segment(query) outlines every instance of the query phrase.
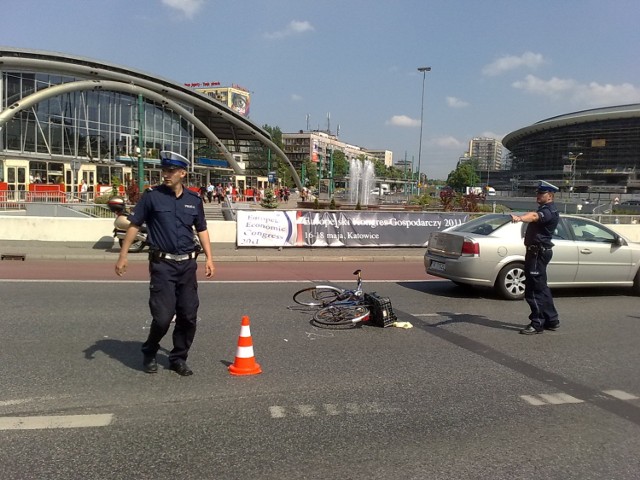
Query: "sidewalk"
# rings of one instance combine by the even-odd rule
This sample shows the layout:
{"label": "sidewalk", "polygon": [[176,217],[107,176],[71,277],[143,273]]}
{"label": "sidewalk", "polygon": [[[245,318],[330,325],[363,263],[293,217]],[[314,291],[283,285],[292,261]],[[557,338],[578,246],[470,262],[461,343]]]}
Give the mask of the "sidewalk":
{"label": "sidewalk", "polygon": [[[425,247],[308,247],[268,248],[238,247],[229,243],[211,244],[215,262],[325,262],[334,261],[382,262],[386,261],[401,262],[423,262]],[[119,251],[118,243],[57,242],[0,240],[0,255],[26,255],[26,260],[106,260],[115,262]],[[147,261],[146,249],[140,253],[130,253],[128,257],[129,261]]]}

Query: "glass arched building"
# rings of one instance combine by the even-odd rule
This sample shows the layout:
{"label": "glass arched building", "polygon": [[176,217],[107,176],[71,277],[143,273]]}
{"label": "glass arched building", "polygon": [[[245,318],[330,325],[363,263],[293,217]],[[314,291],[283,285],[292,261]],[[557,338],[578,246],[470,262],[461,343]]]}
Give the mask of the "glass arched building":
{"label": "glass arched building", "polygon": [[[181,84],[134,69],[67,54],[34,50],[0,47],[0,180],[0,190],[25,192],[52,187],[71,193],[82,179],[97,190],[111,183],[114,178],[124,183],[142,179],[137,173],[141,166],[146,180],[154,183],[153,175],[159,175],[159,151],[164,150],[176,151],[193,161],[190,176],[195,184],[202,184],[226,174],[243,175],[246,153],[261,148],[267,149],[290,165],[286,156],[272,140],[268,133],[225,104]],[[292,170],[292,175],[300,188],[298,176]]]}
{"label": "glass arched building", "polygon": [[492,185],[500,189],[528,190],[533,189],[539,180],[543,179],[555,184],[564,190],[589,193],[629,193],[640,192],[640,104],[625,105],[586,110],[550,118],[512,132],[505,136],[502,143],[510,152],[505,163],[511,167],[492,177]]}

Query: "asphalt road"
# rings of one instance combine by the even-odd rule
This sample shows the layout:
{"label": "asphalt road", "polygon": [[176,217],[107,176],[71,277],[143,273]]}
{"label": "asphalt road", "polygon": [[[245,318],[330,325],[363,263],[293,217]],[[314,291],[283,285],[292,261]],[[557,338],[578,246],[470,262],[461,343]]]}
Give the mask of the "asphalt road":
{"label": "asphalt road", "polygon": [[[201,321],[189,361],[195,376],[182,378],[167,369],[166,350],[161,351],[159,374],[143,374],[139,349],[149,325],[146,280],[133,278],[86,281],[81,263],[70,262],[80,281],[70,272],[43,280],[0,280],[0,311],[2,388],[0,392],[0,462],[3,479],[487,479],[637,479],[640,471],[640,378],[638,374],[640,324],[636,298],[623,291],[555,292],[562,330],[530,337],[516,334],[526,322],[526,303],[501,301],[486,292],[464,290],[446,281],[376,281],[384,277],[418,279],[404,275],[408,265],[386,265],[385,276],[364,266],[367,289],[390,297],[400,320],[412,323],[413,329],[364,327],[345,331],[321,330],[309,324],[310,313],[290,308],[292,293],[308,284],[306,278],[340,279],[347,264],[333,263],[305,277],[294,270],[275,276],[278,265],[252,264],[253,282],[221,279],[200,283]],[[242,314],[250,316],[255,355],[264,373],[247,377],[232,377],[226,368],[234,359]],[[266,282],[269,271],[276,281]],[[170,349],[169,337],[162,344]]]}

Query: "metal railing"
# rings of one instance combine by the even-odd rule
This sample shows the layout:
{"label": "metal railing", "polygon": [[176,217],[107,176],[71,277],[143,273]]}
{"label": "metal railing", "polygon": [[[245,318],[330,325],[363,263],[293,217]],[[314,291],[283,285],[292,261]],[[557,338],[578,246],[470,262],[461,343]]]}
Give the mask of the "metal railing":
{"label": "metal railing", "polygon": [[18,213],[22,211],[26,211],[29,206],[45,205],[55,207],[51,211],[56,212],[60,209],[71,210],[90,217],[99,218],[112,218],[113,214],[106,205],[93,203],[93,191],[79,196],[71,193],[57,192],[35,192],[8,190],[0,190],[0,212],[7,212]]}

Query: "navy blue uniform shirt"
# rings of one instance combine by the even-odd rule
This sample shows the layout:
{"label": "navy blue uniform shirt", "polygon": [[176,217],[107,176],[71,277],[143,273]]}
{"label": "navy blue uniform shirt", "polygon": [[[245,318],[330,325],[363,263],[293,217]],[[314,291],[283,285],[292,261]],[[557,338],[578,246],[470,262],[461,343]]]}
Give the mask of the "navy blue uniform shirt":
{"label": "navy blue uniform shirt", "polygon": [[141,198],[129,219],[134,224],[139,226],[146,222],[148,233],[148,242],[151,248],[172,254],[185,254],[195,251],[193,226],[198,233],[207,229],[202,200],[196,193],[184,188],[181,196],[177,197],[171,189],[164,185],[161,185],[148,190]]}
{"label": "navy blue uniform shirt", "polygon": [[524,241],[525,246],[534,245],[539,245],[548,248],[553,247],[552,238],[553,233],[556,228],[559,221],[559,213],[554,203],[550,202],[539,206],[537,213],[540,220],[528,224]]}

